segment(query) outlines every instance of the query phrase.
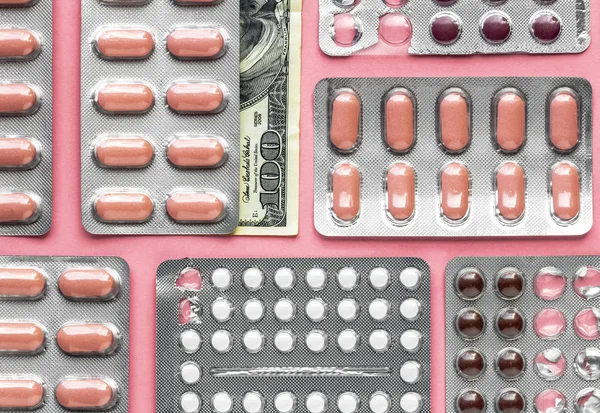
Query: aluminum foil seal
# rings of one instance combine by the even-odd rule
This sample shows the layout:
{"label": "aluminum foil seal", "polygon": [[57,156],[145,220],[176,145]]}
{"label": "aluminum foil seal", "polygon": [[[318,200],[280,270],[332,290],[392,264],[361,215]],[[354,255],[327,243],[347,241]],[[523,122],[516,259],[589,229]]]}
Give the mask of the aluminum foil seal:
{"label": "aluminum foil seal", "polygon": [[[382,15],[396,12],[407,16],[412,25],[409,53],[422,55],[493,54],[518,53],[541,54],[572,53],[580,53],[586,50],[591,43],[590,32],[590,0],[557,0],[549,4],[538,1],[506,1],[499,5],[492,5],[485,0],[467,1],[458,1],[450,6],[441,6],[433,0],[409,0],[404,6],[397,8],[389,8],[383,0],[361,0],[359,4],[350,10],[351,14],[360,20],[362,27],[362,33],[359,40],[351,47],[344,47],[336,44],[331,35],[331,27],[334,15],[348,12],[348,7],[341,7],[331,0],[319,0],[319,43],[323,52],[331,56],[348,56],[373,46],[378,43],[383,43],[373,54],[395,54],[404,48],[389,47],[379,40],[379,20]],[[491,11],[498,11],[506,13],[512,22],[512,32],[508,40],[501,44],[489,44],[480,34],[480,21],[483,15]],[[441,12],[451,12],[459,16],[462,23],[462,32],[459,39],[451,45],[444,45],[436,42],[430,35],[430,22],[433,16]],[[557,40],[549,44],[540,43],[530,33],[529,20],[537,11],[551,10],[558,16],[562,26],[562,32]]]}
{"label": "aluminum foil seal", "polygon": [[[591,86],[587,80],[580,78],[539,77],[535,78],[331,78],[320,81],[315,88],[314,102],[314,223],[318,232],[327,236],[384,236],[388,237],[479,236],[557,236],[581,235],[589,231],[593,221],[592,194],[592,133]],[[497,151],[492,141],[492,100],[496,93],[507,86],[519,89],[527,99],[527,114],[526,143],[517,154],[507,154]],[[554,151],[546,141],[546,101],[550,93],[561,87],[568,87],[579,93],[581,98],[581,141],[574,151],[563,155]],[[459,154],[449,154],[439,147],[436,131],[437,98],[448,88],[461,88],[469,94],[471,101],[471,141],[468,149]],[[393,88],[406,88],[416,97],[416,110],[415,147],[405,154],[395,154],[389,151],[382,142],[382,98]],[[471,176],[471,201],[469,217],[462,225],[450,226],[441,219],[438,201],[438,175],[443,165],[451,161],[463,162],[469,168]],[[358,149],[349,154],[342,154],[331,148],[329,140],[329,98],[337,89],[350,88],[360,97],[362,107]],[[551,217],[548,189],[549,168],[559,160],[570,161],[578,167],[581,181],[580,215],[571,225],[560,225]],[[340,227],[331,216],[328,179],[331,168],[342,161],[354,163],[362,173],[360,217],[351,225]],[[502,224],[495,215],[494,196],[494,176],[497,166],[506,161],[513,161],[521,165],[526,175],[526,203],[524,216],[518,224],[510,226]],[[405,162],[413,166],[416,174],[416,204],[414,218],[405,226],[395,226],[385,215],[384,173],[394,162]]]}
{"label": "aluminum foil seal", "polygon": [[[238,226],[239,183],[239,108],[239,2],[225,1],[214,6],[203,7],[178,5],[168,0],[153,0],[142,6],[107,5],[95,0],[82,0],[81,58],[81,204],[83,225],[88,232],[95,234],[229,234]],[[217,60],[183,61],[175,59],[167,52],[163,38],[173,27],[182,25],[212,25],[223,27],[227,32],[229,41],[227,53]],[[208,115],[179,115],[170,110],[165,103],[166,88],[175,80],[205,80],[223,81],[229,92],[229,103],[222,113]],[[141,115],[105,115],[94,108],[91,96],[93,88],[102,80],[127,80],[144,81],[155,89],[155,105],[148,113]],[[149,28],[155,35],[155,49],[148,59],[129,61],[103,60],[96,55],[90,42],[98,28],[102,26],[141,26]],[[149,166],[141,169],[107,169],[99,167],[94,160],[92,143],[98,136],[107,134],[133,134],[150,137],[155,146],[155,158]],[[103,188],[133,188],[146,191],[155,204],[151,219],[139,224],[103,223],[94,218],[92,200],[95,193]],[[229,156],[225,165],[212,169],[177,169],[169,163],[166,154],[167,143],[178,134],[200,135],[209,134],[224,138],[227,143]],[[206,189],[217,190],[226,195],[227,216],[217,223],[177,223],[168,216],[165,207],[167,196],[173,189],[199,190]]]}
{"label": "aluminum foil seal", "polygon": [[[584,256],[512,257],[461,257],[451,260],[446,267],[446,407],[448,412],[455,412],[455,398],[465,388],[477,389],[487,400],[487,406],[494,406],[494,400],[501,390],[507,388],[517,388],[527,399],[527,413],[535,413],[534,400],[537,394],[544,390],[553,388],[563,393],[567,401],[565,412],[592,412],[597,410],[577,410],[584,407],[574,407],[579,398],[578,394],[589,388],[593,391],[600,387],[600,379],[586,381],[578,375],[575,363],[579,353],[588,348],[595,348],[588,354],[596,354],[600,346],[597,340],[591,341],[580,338],[573,329],[573,319],[578,312],[590,306],[591,302],[580,297],[573,291],[573,282],[579,269],[586,266],[600,267],[600,256]],[[494,278],[498,271],[506,267],[515,267],[522,271],[525,277],[525,290],[522,296],[510,304],[518,308],[525,317],[527,324],[524,334],[515,340],[507,340],[500,337],[494,330],[493,323],[498,311],[506,306],[508,302],[499,298],[493,289]],[[563,272],[567,279],[567,284],[563,294],[556,300],[546,301],[539,298],[534,292],[533,281],[537,272],[544,267],[555,267]],[[533,327],[533,320],[536,313],[543,308],[556,308],[563,312],[567,321],[567,331],[554,340],[542,340],[536,334]],[[473,307],[479,310],[489,322],[482,337],[472,341],[465,341],[458,336],[454,327],[454,320],[459,310],[466,307]],[[455,292],[455,276],[464,267],[474,267],[479,269],[488,283],[482,297],[474,301],[463,301]],[[500,350],[507,347],[516,347],[522,351],[526,362],[525,373],[515,381],[508,381],[501,378],[494,369],[495,357]],[[466,347],[474,347],[479,349],[487,360],[487,368],[478,380],[468,381],[460,377],[455,368],[455,358],[459,351]],[[539,376],[534,365],[534,360],[537,354],[550,348],[559,348],[566,360],[566,372],[557,381],[548,381]],[[598,397],[591,399],[583,404],[591,409],[598,405]],[[597,359],[582,358],[588,363],[593,362],[593,372],[597,372]]]}
{"label": "aluminum foil seal", "polygon": [[[129,266],[123,259],[116,257],[0,256],[0,267],[35,267],[45,271],[47,278],[47,289],[44,297],[35,301],[0,301],[0,320],[31,320],[41,324],[47,329],[46,346],[45,350],[34,356],[12,356],[0,355],[1,374],[5,376],[35,375],[43,379],[46,386],[46,396],[44,405],[35,411],[41,413],[53,413],[74,412],[61,407],[56,400],[54,390],[61,380],[68,376],[93,377],[103,377],[111,379],[116,383],[119,394],[119,400],[115,406],[107,411],[118,413],[129,412],[128,390],[129,372],[129,321],[130,299]],[[69,356],[62,352],[56,343],[56,336],[63,323],[84,321],[111,323],[117,327],[120,333],[120,344],[115,353],[106,357],[91,357]],[[115,270],[120,278],[120,291],[115,299],[104,302],[93,302],[71,301],[65,299],[58,289],[58,279],[65,270],[76,267],[97,268],[109,268]]]}
{"label": "aluminum foil seal", "polygon": [[13,27],[30,29],[40,34],[42,47],[40,54],[32,60],[24,61],[8,61],[0,62],[0,82],[22,82],[29,83],[38,87],[41,93],[41,105],[35,114],[24,116],[0,116],[0,135],[17,135],[29,137],[39,142],[41,150],[41,158],[39,164],[30,170],[0,170],[0,191],[30,192],[40,197],[40,215],[34,222],[27,224],[0,224],[0,236],[28,236],[43,235],[49,231],[52,219],[52,55],[53,51],[52,32],[52,0],[41,0],[31,7],[0,8],[0,27]]}
{"label": "aluminum foil seal", "polygon": [[[157,395],[156,408],[158,412],[180,411],[179,402],[181,394],[195,391],[202,399],[201,413],[212,413],[211,398],[215,393],[225,391],[233,397],[233,413],[242,413],[241,399],[246,392],[255,391],[262,393],[266,403],[265,411],[273,411],[273,399],[277,393],[287,391],[296,395],[298,402],[297,411],[306,413],[305,400],[307,395],[316,390],[324,392],[328,396],[330,409],[334,408],[337,396],[347,391],[356,392],[361,401],[358,413],[369,413],[369,397],[379,390],[391,395],[392,403],[391,412],[401,412],[400,399],[406,392],[416,392],[424,398],[422,412],[430,412],[430,272],[426,262],[417,258],[305,258],[259,259],[186,259],[164,261],[157,270],[156,346],[157,368],[156,383]],[[179,325],[177,307],[180,298],[197,296],[202,304],[201,324]],[[181,271],[190,267],[198,269],[203,276],[203,286],[200,292],[176,289],[176,280]],[[368,343],[369,332],[378,329],[387,329],[392,335],[393,342],[391,351],[380,353],[372,351]],[[393,316],[382,322],[373,321],[368,312],[368,304],[377,297],[385,298],[393,304]],[[329,304],[328,316],[322,321],[313,324],[305,315],[305,304],[314,297],[320,297]],[[200,332],[203,341],[198,352],[188,355],[178,346],[180,333],[190,328]],[[314,328],[328,332],[328,348],[322,353],[310,353],[304,342],[304,337]],[[243,302],[254,297],[264,301],[266,312],[258,323],[249,323],[241,312]],[[211,303],[218,297],[225,297],[233,303],[234,315],[225,323],[218,322],[211,316]],[[352,322],[345,322],[336,313],[337,302],[349,297],[354,298],[361,306],[359,318]],[[336,338],[338,333],[349,328],[355,329],[360,337],[359,349],[352,353],[344,353],[337,346]],[[273,345],[274,334],[280,330],[291,330],[298,335],[296,348],[288,353],[280,353]],[[281,322],[274,316],[273,307],[280,298],[288,298],[296,303],[298,311],[293,321]],[[265,336],[263,351],[251,354],[242,347],[242,335],[249,329],[259,329]],[[368,367],[391,367],[391,374],[387,377],[370,377],[366,375],[335,377],[347,367]],[[251,292],[244,287],[241,276],[245,269],[254,267],[261,268],[265,278],[264,286],[259,290]],[[415,384],[406,384],[400,377],[400,368],[404,362],[411,360],[418,361],[423,367],[423,377]],[[419,319],[408,323],[399,314],[400,302],[409,297],[418,299],[422,305],[422,313]],[[359,285],[351,291],[343,291],[338,285],[336,277],[339,270],[346,267],[354,267],[360,276]],[[229,330],[233,338],[233,348],[227,353],[220,354],[211,349],[211,335],[218,330]],[[369,286],[368,274],[370,270],[377,267],[388,268],[392,283],[383,292]],[[411,328],[422,333],[422,347],[414,354],[402,349],[399,339],[402,332]],[[277,268],[290,268],[296,273],[296,285],[291,289],[283,292],[274,284],[273,277]],[[411,291],[401,285],[399,278],[400,272],[407,267],[416,267],[422,274],[420,288]],[[196,384],[186,385],[179,375],[181,365],[190,361],[196,362],[201,368],[202,376]],[[306,284],[306,272],[313,268],[323,268],[327,274],[327,284],[323,290],[313,291]],[[212,368],[241,368],[261,368],[254,377],[228,376],[215,378],[209,373]],[[231,287],[224,292],[211,285],[211,274],[218,268],[228,268],[233,276]],[[338,367],[319,377],[286,375],[286,368],[295,367]],[[284,374],[277,377],[268,375],[274,369]]]}

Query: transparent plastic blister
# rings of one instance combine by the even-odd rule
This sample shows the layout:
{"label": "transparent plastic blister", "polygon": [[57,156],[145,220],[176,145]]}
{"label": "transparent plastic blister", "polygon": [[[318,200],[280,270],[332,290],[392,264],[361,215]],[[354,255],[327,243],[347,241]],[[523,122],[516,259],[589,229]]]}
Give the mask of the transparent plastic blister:
{"label": "transparent plastic blister", "polygon": [[97,411],[128,412],[129,340],[129,267],[123,259],[110,257],[57,257],[0,256],[0,301],[2,305],[0,312],[0,361],[3,367],[0,376],[0,411],[33,411],[54,413],[72,411]]}
{"label": "transparent plastic blister", "polygon": [[319,41],[322,51],[331,56],[346,56],[354,54],[387,55],[410,53],[419,55],[532,53],[536,54],[581,53],[590,45],[590,0],[517,1],[511,0],[492,1],[484,0],[351,0],[347,1],[331,0],[319,0]]}
{"label": "transparent plastic blister", "polygon": [[541,256],[537,257],[461,257],[453,259],[446,268],[446,410],[458,413],[492,411],[500,413],[511,412],[559,413],[574,412],[579,413],[595,411],[599,401],[598,347],[600,311],[596,308],[600,289],[600,256]]}
{"label": "transparent plastic blister", "polygon": [[328,411],[355,412],[428,412],[430,408],[430,296],[429,269],[424,261],[414,258],[360,258],[286,259],[183,259],[163,262],[157,270],[157,411],[200,412],[306,412],[315,413]]}
{"label": "transparent plastic blister", "polygon": [[592,132],[591,87],[587,80],[579,78],[344,78],[324,79],[316,86],[314,100],[314,220],[316,229],[325,236],[555,236],[580,235],[589,231],[593,222],[592,199]]}
{"label": "transparent plastic blister", "polygon": [[4,2],[0,7],[0,36],[0,92],[4,98],[0,106],[0,236],[44,235],[51,226],[52,204],[52,1],[26,1]]}
{"label": "transparent plastic blister", "polygon": [[240,5],[233,1],[185,1],[156,0],[148,1],[82,1],[82,81],[81,98],[82,220],[87,231],[96,234],[229,234],[237,227],[239,189],[239,159],[229,153],[237,153],[239,144],[239,24],[237,20]]}

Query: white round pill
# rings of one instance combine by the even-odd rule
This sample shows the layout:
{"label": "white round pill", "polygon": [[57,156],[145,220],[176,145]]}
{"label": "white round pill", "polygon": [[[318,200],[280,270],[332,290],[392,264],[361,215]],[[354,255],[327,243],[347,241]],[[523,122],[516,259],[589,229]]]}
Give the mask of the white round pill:
{"label": "white round pill", "polygon": [[413,321],[419,318],[421,311],[421,302],[413,298],[408,298],[401,303],[400,308],[400,312],[403,318],[409,321]]}
{"label": "white round pill", "polygon": [[231,413],[233,406],[233,400],[231,396],[226,392],[220,392],[213,395],[211,402],[213,411],[216,413]]}
{"label": "white round pill", "polygon": [[184,331],[180,335],[180,344],[183,350],[188,353],[192,353],[196,352],[200,348],[202,341],[200,334],[195,330],[189,329]]}
{"label": "white round pill", "polygon": [[232,346],[232,336],[228,331],[224,330],[219,330],[214,332],[211,338],[211,344],[214,350],[220,353],[224,353],[229,351]]}
{"label": "white round pill", "polygon": [[295,274],[293,270],[289,268],[279,268],[276,272],[274,277],[275,283],[280,290],[286,291],[291,289],[294,287],[296,279]]}
{"label": "white round pill", "polygon": [[279,321],[284,322],[290,321],[294,318],[296,311],[296,307],[294,303],[290,300],[284,298],[275,303],[274,310],[275,316]]}
{"label": "white round pill", "polygon": [[243,396],[242,403],[243,410],[247,413],[258,413],[263,412],[264,408],[264,398],[260,393],[256,392],[248,392]]}
{"label": "white round pill", "polygon": [[388,331],[382,330],[375,330],[370,333],[369,339],[369,343],[372,349],[377,352],[383,352],[387,351],[390,347],[391,343],[391,337]]}
{"label": "white round pill", "polygon": [[321,290],[325,287],[327,279],[326,272],[321,268],[312,268],[307,272],[306,277],[306,282],[309,288],[315,291]]}
{"label": "white round pill", "polygon": [[372,318],[376,321],[382,321],[386,320],[389,316],[391,309],[391,305],[386,299],[379,298],[372,301],[369,306],[369,313]]}
{"label": "white round pill", "polygon": [[372,287],[377,290],[385,290],[389,285],[391,280],[389,272],[386,268],[378,267],[372,269],[369,274],[369,282]]}
{"label": "white round pill", "polygon": [[280,352],[287,353],[291,351],[295,348],[296,342],[296,335],[292,331],[286,330],[281,330],[276,333],[274,340],[274,345]]}
{"label": "white round pill", "polygon": [[326,317],[327,313],[327,306],[325,302],[319,298],[309,300],[307,303],[305,309],[307,317],[313,322],[317,322],[321,321]]}
{"label": "white round pill", "polygon": [[325,332],[321,330],[312,330],[307,334],[305,342],[310,351],[317,353],[323,352],[327,346],[327,336]]}
{"label": "white round pill", "polygon": [[251,291],[255,291],[261,289],[264,283],[264,277],[263,273],[260,269],[256,268],[248,268],[243,272],[242,279],[243,283],[247,290]]}
{"label": "white round pill", "polygon": [[323,393],[319,392],[313,392],[308,395],[306,399],[306,407],[309,413],[324,413],[327,409],[327,397]]}
{"label": "white round pill", "polygon": [[407,330],[402,333],[400,338],[400,342],[402,346],[406,351],[410,352],[414,352],[418,351],[421,347],[422,341],[422,335],[419,331],[415,330]]}
{"label": "white round pill", "polygon": [[360,308],[358,303],[353,299],[342,299],[338,304],[337,308],[337,312],[340,318],[347,322],[354,321],[358,316]]}
{"label": "white round pill", "polygon": [[338,346],[342,352],[347,353],[353,352],[357,349],[359,341],[359,337],[355,330],[350,329],[346,329],[341,332],[338,336],[337,341]]}
{"label": "white round pill", "polygon": [[264,346],[264,335],[258,330],[250,330],[245,332],[242,339],[242,342],[244,349],[250,353],[256,353],[262,350]]}
{"label": "white round pill", "polygon": [[202,404],[201,399],[196,393],[192,392],[187,392],[182,394],[180,398],[180,404],[181,408],[184,413],[197,413],[200,411]]}
{"label": "white round pill", "polygon": [[214,270],[211,276],[211,282],[213,286],[217,289],[222,291],[226,290],[230,288],[232,283],[232,274],[228,269],[224,268],[219,268]]}
{"label": "white round pill", "polygon": [[390,396],[386,393],[382,392],[376,392],[371,395],[369,402],[369,407],[372,413],[386,413],[390,411],[391,405],[391,400]]}
{"label": "white round pill", "polygon": [[242,307],[242,311],[245,317],[251,322],[256,322],[262,319],[265,310],[264,305],[261,300],[255,299],[249,299],[244,303]]}
{"label": "white round pill", "polygon": [[211,305],[211,312],[215,320],[220,322],[224,322],[228,321],[231,317],[233,312],[233,307],[232,303],[228,300],[224,298],[217,298]]}
{"label": "white round pill", "polygon": [[417,413],[421,411],[422,407],[422,398],[418,393],[410,392],[403,395],[400,400],[400,407],[404,413]]}
{"label": "white round pill", "polygon": [[296,403],[297,403],[295,395],[289,392],[280,392],[275,396],[274,403],[275,410],[279,413],[290,413],[295,411],[296,407]]}
{"label": "white round pill", "polygon": [[414,267],[406,267],[400,274],[400,281],[403,286],[409,290],[414,290],[419,288],[421,283],[422,275],[421,271]]}
{"label": "white round pill", "polygon": [[346,291],[353,290],[358,284],[359,280],[359,276],[357,272],[354,268],[346,267],[341,269],[338,273],[337,277],[338,283],[341,289]]}
{"label": "white round pill", "polygon": [[422,375],[422,371],[421,366],[418,362],[412,361],[406,361],[401,367],[400,371],[400,375],[403,381],[409,384],[413,384],[419,381]]}
{"label": "white round pill", "polygon": [[344,413],[353,413],[357,412],[360,404],[360,399],[355,393],[351,392],[346,392],[339,395],[337,401],[337,405],[339,412]]}
{"label": "white round pill", "polygon": [[189,361],[182,364],[180,368],[180,376],[184,383],[189,384],[193,384],[198,382],[201,376],[201,372],[200,368],[197,363]]}

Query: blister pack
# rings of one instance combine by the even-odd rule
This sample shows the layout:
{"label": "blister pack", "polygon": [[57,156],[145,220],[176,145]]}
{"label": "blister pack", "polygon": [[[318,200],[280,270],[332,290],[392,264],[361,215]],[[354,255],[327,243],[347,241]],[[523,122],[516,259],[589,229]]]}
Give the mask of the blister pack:
{"label": "blister pack", "polygon": [[524,1],[506,0],[319,0],[319,44],[324,53],[333,56],[345,56],[357,53],[380,55],[409,53],[421,55],[531,53],[542,54],[583,52],[590,45],[590,0],[528,0]]}
{"label": "blister pack", "polygon": [[81,79],[81,114],[82,220],[87,232],[97,234],[229,234],[236,228],[239,217],[239,1],[175,0],[83,0],[82,4]]}
{"label": "blister pack", "polygon": [[547,257],[462,257],[451,260],[446,269],[446,410],[460,413],[511,412],[561,413],[566,412],[584,413],[597,411],[600,401],[600,368],[599,329],[600,311],[596,306],[600,297],[600,256],[551,256]]}
{"label": "blister pack", "polygon": [[591,86],[584,78],[339,78],[321,80],[314,91],[314,220],[316,229],[324,236],[564,236],[585,234],[592,227],[592,131]]}
{"label": "blister pack", "polygon": [[5,256],[0,258],[0,394],[0,411],[13,411],[33,410],[43,413],[57,413],[71,411],[97,411],[128,412],[129,334],[129,267],[123,259],[111,257],[61,257]]}
{"label": "blister pack", "polygon": [[414,258],[288,258],[282,259],[184,259],[163,262],[157,270],[157,411],[237,413],[284,412],[395,412],[413,413],[430,411],[430,297],[429,269],[424,261]]}
{"label": "blister pack", "polygon": [[52,0],[6,0],[0,2],[0,94],[2,98],[0,105],[0,235],[43,235],[49,230],[52,219]]}

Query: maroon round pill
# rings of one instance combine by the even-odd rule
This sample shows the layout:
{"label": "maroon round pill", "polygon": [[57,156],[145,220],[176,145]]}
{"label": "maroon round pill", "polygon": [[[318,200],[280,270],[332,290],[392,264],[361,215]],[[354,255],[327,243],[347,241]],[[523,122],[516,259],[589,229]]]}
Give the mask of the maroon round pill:
{"label": "maroon round pill", "polygon": [[505,42],[510,36],[512,31],[510,19],[506,14],[495,11],[485,14],[482,18],[480,25],[480,32],[484,39],[489,43],[498,44]]}
{"label": "maroon round pill", "polygon": [[515,308],[503,308],[498,314],[496,318],[496,332],[502,337],[506,339],[515,339],[521,336],[525,329],[525,319],[519,310]]}
{"label": "maroon round pill", "polygon": [[523,293],[525,282],[523,274],[516,268],[505,268],[500,270],[496,277],[495,284],[496,291],[500,297],[506,300],[513,300],[519,298]]}
{"label": "maroon round pill", "polygon": [[515,389],[503,389],[497,397],[495,402],[496,406],[496,411],[499,413],[521,413],[525,412],[526,408],[526,401],[524,396],[519,390]]}
{"label": "maroon round pill", "polygon": [[540,42],[545,43],[550,43],[556,40],[559,36],[562,30],[561,23],[557,15],[550,11],[542,11],[533,15],[530,21],[530,31],[534,38]]}
{"label": "maroon round pill", "polygon": [[465,348],[459,352],[456,358],[455,367],[459,375],[468,380],[474,380],[480,377],[485,372],[486,364],[485,358],[479,350],[475,348]]}
{"label": "maroon round pill", "polygon": [[505,379],[509,380],[516,379],[524,373],[526,363],[522,353],[517,348],[506,348],[500,351],[496,359],[496,370],[499,375]]}
{"label": "maroon round pill", "polygon": [[456,413],[483,413],[486,409],[486,401],[483,395],[479,391],[472,389],[466,389],[461,392],[456,399],[455,407]]}
{"label": "maroon round pill", "polygon": [[435,41],[441,44],[448,45],[454,43],[460,36],[462,29],[462,25],[458,16],[453,13],[442,12],[435,15],[430,22],[430,33]]}
{"label": "maroon round pill", "polygon": [[460,311],[457,316],[455,322],[455,326],[458,334],[463,338],[467,340],[473,340],[479,338],[484,333],[486,326],[486,321],[484,316],[475,308],[465,308]]}
{"label": "maroon round pill", "polygon": [[455,288],[457,293],[462,299],[470,301],[471,300],[475,300],[481,297],[485,289],[485,279],[480,270],[473,268],[466,268],[461,270],[457,276],[455,282]]}

